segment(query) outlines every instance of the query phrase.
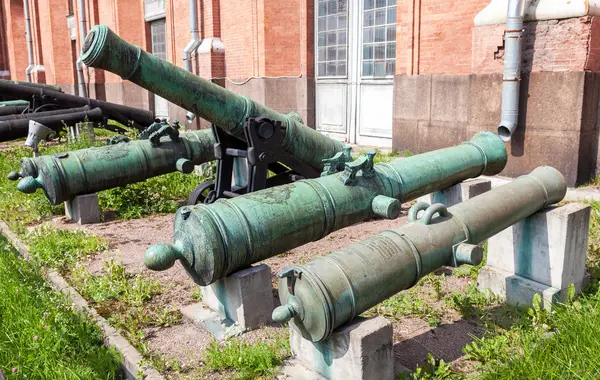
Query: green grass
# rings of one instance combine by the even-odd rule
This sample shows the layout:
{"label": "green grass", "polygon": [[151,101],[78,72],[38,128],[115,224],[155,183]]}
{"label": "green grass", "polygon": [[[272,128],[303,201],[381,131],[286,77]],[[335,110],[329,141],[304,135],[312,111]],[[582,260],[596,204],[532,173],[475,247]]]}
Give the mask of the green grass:
{"label": "green grass", "polygon": [[90,235],[83,231],[79,230],[63,230],[51,227],[44,226],[36,229],[27,235],[26,239],[29,245],[31,254],[41,265],[57,269],[66,269],[75,265],[77,261],[90,255],[93,253],[105,250],[108,246],[107,240]]}
{"label": "green grass", "polygon": [[271,376],[275,373],[279,366],[290,354],[289,337],[287,333],[283,333],[278,336],[275,342],[271,344],[260,342],[251,345],[242,341],[233,339],[228,341],[221,345],[214,341],[211,344],[205,352],[205,365],[208,370],[217,371],[229,370],[234,372],[234,379],[253,379]]}
{"label": "green grass", "polygon": [[79,266],[72,270],[71,275],[71,281],[81,294],[95,303],[99,303],[111,300],[119,300],[128,305],[135,306],[140,306],[162,292],[161,285],[156,281],[147,279],[142,274],[132,275],[127,273],[124,266],[111,260],[106,262],[102,275],[92,275],[84,266]]}
{"label": "green grass", "polygon": [[103,346],[100,329],[86,317],[75,311],[68,300],[61,294],[51,289],[40,274],[40,268],[34,263],[22,260],[4,238],[0,236],[0,286],[2,293],[0,300],[0,367],[7,379],[120,379],[120,359],[116,352]]}

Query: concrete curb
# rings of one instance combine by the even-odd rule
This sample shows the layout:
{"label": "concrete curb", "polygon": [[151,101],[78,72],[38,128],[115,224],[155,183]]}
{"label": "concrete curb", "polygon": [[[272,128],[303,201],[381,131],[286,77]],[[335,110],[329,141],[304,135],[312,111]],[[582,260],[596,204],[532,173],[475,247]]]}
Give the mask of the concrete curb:
{"label": "concrete curb", "polygon": [[[73,303],[80,311],[84,311],[93,317],[101,329],[104,339],[105,345],[115,348],[123,357],[122,369],[127,379],[139,379],[140,377],[146,380],[164,380],[165,378],[157,371],[144,362],[142,355],[101,316],[87,302],[75,289],[71,287],[61,275],[56,271],[52,269],[46,269],[44,276],[53,286],[57,290],[67,295]],[[4,221],[0,220],[0,233],[5,236],[26,260],[31,260],[29,249],[8,226]]]}

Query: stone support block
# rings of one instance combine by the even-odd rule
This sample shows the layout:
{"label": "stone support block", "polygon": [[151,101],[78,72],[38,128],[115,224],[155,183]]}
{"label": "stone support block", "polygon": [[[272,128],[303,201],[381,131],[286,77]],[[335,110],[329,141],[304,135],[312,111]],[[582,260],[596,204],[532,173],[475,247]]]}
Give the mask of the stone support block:
{"label": "stone support block", "polygon": [[490,190],[491,190],[491,181],[486,179],[471,179],[473,180],[468,180],[440,191],[428,194],[417,199],[420,203],[422,201],[430,204],[441,203],[449,207],[460,203]]}
{"label": "stone support block", "polygon": [[93,194],[81,195],[65,202],[65,213],[67,217],[81,225],[88,224],[99,223],[101,220],[101,215],[98,197],[95,193]]}

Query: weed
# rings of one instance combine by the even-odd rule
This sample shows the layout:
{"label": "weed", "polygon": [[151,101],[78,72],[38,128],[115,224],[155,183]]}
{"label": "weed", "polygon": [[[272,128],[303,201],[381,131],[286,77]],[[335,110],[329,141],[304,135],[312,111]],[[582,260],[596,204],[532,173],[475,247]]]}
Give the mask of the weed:
{"label": "weed", "polygon": [[242,341],[230,340],[221,346],[214,340],[205,352],[205,363],[208,370],[216,371],[231,370],[237,371],[236,378],[241,379],[254,379],[260,376],[272,375],[278,367],[280,363],[290,355],[290,348],[287,334],[280,334],[275,342],[271,344],[260,342],[251,345]]}
{"label": "weed", "polygon": [[161,287],[159,283],[153,280],[146,279],[142,274],[133,275],[126,273],[125,268],[122,264],[117,263],[113,260],[105,261],[105,266],[101,275],[97,276],[92,275],[85,267],[80,266],[74,269],[71,274],[71,278],[74,285],[85,297],[96,303],[101,303],[108,300],[118,300],[128,305],[135,306],[140,306],[154,296],[161,293]]}
{"label": "weed", "polygon": [[149,353],[145,341],[146,337],[143,331],[144,328],[151,327],[167,327],[179,324],[182,318],[181,312],[177,310],[173,310],[162,307],[143,307],[139,306],[130,308],[124,312],[118,313],[112,313],[108,320],[110,324],[124,334],[127,339],[146,357]]}
{"label": "weed", "polygon": [[93,253],[105,250],[108,246],[107,241],[88,234],[80,230],[63,230],[50,227],[41,227],[28,234],[26,239],[30,246],[30,253],[40,264],[49,267],[60,269],[64,269],[72,266],[81,258],[86,257]]}
{"label": "weed", "polygon": [[375,313],[379,315],[396,319],[409,316],[420,318],[426,321],[433,327],[439,326],[442,315],[441,311],[440,311],[418,297],[415,291],[410,291],[408,295],[402,294],[398,294],[384,301],[375,308]]}
{"label": "weed", "polygon": [[463,349],[463,351],[466,355],[467,359],[478,361],[483,363],[501,360],[507,358],[507,348],[509,343],[509,339],[507,335],[494,335],[489,337],[479,338],[475,338],[473,342],[466,345]]}
{"label": "weed", "polygon": [[428,283],[432,286],[436,296],[437,300],[439,301],[443,299],[445,294],[444,291],[444,284],[445,276],[443,273],[440,275],[435,275],[427,276],[426,278]]}
{"label": "weed", "polygon": [[421,367],[419,365],[413,373],[405,372],[399,374],[399,379],[404,380],[423,380],[462,379],[464,377],[452,371],[450,364],[444,362],[444,360],[437,360],[430,354],[428,354],[428,361]]}
{"label": "weed", "polygon": [[192,293],[192,298],[199,302],[201,302],[203,297],[202,293],[201,288],[200,286],[196,286]]}
{"label": "weed", "polygon": [[[0,370],[17,378],[42,379],[120,379],[120,358],[114,350],[104,347],[100,329],[90,319],[76,311],[66,297],[52,289],[43,279],[38,263],[22,260],[4,238],[0,236],[0,287],[2,291],[0,298]],[[13,367],[16,373],[12,374]]]}
{"label": "weed", "polygon": [[464,319],[472,318],[481,315],[482,309],[487,307],[498,301],[498,298],[490,290],[486,291],[480,292],[474,284],[470,284],[467,288],[466,292],[459,292],[453,293],[449,300],[446,301],[459,312]]}

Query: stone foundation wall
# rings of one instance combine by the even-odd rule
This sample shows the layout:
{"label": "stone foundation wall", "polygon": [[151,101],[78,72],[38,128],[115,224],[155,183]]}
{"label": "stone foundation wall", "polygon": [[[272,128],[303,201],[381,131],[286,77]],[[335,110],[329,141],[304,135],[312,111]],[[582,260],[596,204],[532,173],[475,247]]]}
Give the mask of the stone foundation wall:
{"label": "stone foundation wall", "polygon": [[[524,75],[521,88],[521,104],[519,127],[508,145],[509,161],[503,175],[512,176],[527,174],[537,166],[546,165],[553,166],[562,172],[570,187],[587,182],[595,175],[598,161],[598,94],[600,90],[600,74],[581,71],[569,72],[536,72]],[[455,145],[467,140],[480,131],[490,131],[496,134],[501,112],[501,96],[502,74],[473,74],[469,75],[446,75],[396,76],[394,88],[394,115],[393,148],[397,150],[408,149],[415,154]]]}

